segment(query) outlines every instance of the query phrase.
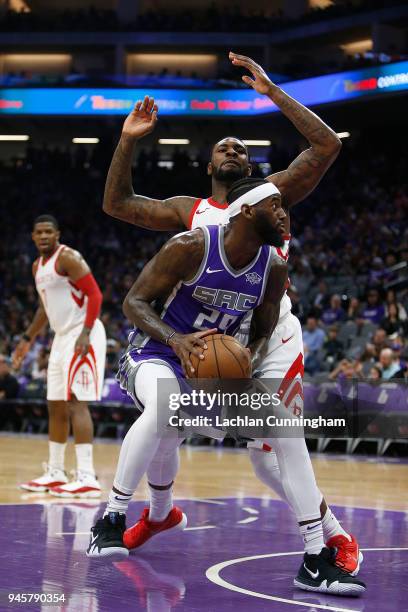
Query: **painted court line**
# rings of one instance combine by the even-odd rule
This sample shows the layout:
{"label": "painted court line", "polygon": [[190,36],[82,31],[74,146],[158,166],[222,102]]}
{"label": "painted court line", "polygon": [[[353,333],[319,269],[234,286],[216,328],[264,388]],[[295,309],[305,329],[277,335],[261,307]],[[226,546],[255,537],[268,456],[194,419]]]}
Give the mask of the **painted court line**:
{"label": "painted court line", "polygon": [[248,517],[248,518],[238,521],[237,522],[237,523],[243,525],[241,524],[246,524],[254,522],[258,520],[258,517]]}
{"label": "painted court line", "polygon": [[241,509],[252,515],[256,515],[257,516],[253,516],[237,521],[238,524],[246,524],[254,522],[258,520],[259,516],[259,511],[251,507],[244,507]]}
{"label": "painted court line", "polygon": [[181,500],[196,501],[198,502],[211,504],[218,505],[227,505],[227,502],[222,501],[218,500],[208,499],[204,498],[185,497],[181,498],[177,498],[175,499]]}
{"label": "painted court line", "polygon": [[[225,561],[212,566],[206,570],[206,575],[207,579],[221,587],[243,594],[267,600],[276,601],[290,605],[301,606],[312,608],[327,610],[334,612],[360,612],[352,608],[344,608],[321,604],[304,602],[291,600],[272,595],[257,592],[242,588],[228,582],[220,577],[220,572],[227,567],[240,563],[261,559],[299,555],[304,555],[303,551],[297,551],[295,552],[286,552],[266,554],[240,558]],[[363,548],[362,551],[367,552],[390,551],[408,551],[408,548],[395,547],[384,547],[380,548]]]}
{"label": "painted court line", "polygon": [[205,525],[205,526],[187,527],[183,530],[186,531],[188,531],[199,530],[216,528],[216,526],[214,525]]}

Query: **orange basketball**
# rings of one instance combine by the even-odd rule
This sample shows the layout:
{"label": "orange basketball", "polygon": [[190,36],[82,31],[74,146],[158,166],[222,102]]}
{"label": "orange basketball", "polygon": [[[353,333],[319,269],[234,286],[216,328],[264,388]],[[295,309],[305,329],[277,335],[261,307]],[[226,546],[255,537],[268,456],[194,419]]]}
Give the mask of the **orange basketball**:
{"label": "orange basketball", "polygon": [[217,378],[221,379],[250,378],[252,373],[250,352],[237,340],[232,336],[220,334],[212,334],[204,338],[208,348],[204,351],[205,359],[202,360],[190,353],[190,359],[195,370],[192,377],[199,378]]}

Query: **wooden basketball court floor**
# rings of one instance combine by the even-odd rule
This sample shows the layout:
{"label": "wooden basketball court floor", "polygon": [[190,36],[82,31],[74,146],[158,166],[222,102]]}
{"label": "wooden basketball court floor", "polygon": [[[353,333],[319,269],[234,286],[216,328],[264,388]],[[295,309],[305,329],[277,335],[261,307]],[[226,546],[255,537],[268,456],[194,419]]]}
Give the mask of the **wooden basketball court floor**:
{"label": "wooden basketball court floor", "polygon": [[[365,557],[359,575],[367,584],[367,590],[361,599],[341,598],[296,590],[292,583],[302,558],[302,547],[294,517],[285,504],[255,478],[245,449],[182,446],[181,466],[174,490],[177,503],[187,514],[189,523],[186,531],[152,539],[146,548],[124,561],[107,564],[95,563],[85,557],[90,528],[101,513],[114,475],[119,449],[117,442],[98,441],[95,445],[95,466],[104,491],[102,500],[65,501],[45,494],[31,494],[18,489],[17,484],[41,474],[41,464],[47,457],[48,446],[46,437],[2,434],[0,438],[0,503],[2,567],[0,574],[0,610],[18,609],[18,604],[7,600],[8,593],[64,594],[65,601],[53,607],[62,610],[146,610],[150,612],[257,610],[312,612],[319,610],[382,612],[408,610],[408,461],[325,454],[313,456],[313,464],[320,489],[344,526],[358,537]],[[146,499],[146,483],[141,483],[130,506],[128,524],[137,520]],[[68,444],[67,469],[74,468],[73,444]],[[19,609],[42,610],[45,605],[30,603]]]}

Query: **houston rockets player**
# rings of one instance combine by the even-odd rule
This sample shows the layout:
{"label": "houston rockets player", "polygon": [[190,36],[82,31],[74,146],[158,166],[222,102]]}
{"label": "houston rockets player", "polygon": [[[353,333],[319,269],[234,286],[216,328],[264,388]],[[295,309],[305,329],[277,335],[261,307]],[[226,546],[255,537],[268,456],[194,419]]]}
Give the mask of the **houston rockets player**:
{"label": "houston rockets player", "polygon": [[[24,333],[13,354],[14,366],[19,367],[39,332],[49,323],[55,334],[50,355],[47,376],[47,394],[49,417],[49,458],[43,475],[19,486],[23,489],[34,492],[48,492],[54,495],[68,498],[79,497],[92,498],[101,496],[101,488],[95,476],[92,447],[93,437],[93,425],[87,402],[101,399],[104,374],[106,347],[106,337],[103,325],[98,318],[102,301],[102,295],[89,267],[79,252],[59,243],[60,233],[56,219],[50,215],[41,215],[34,222],[32,238],[39,252],[39,258],[34,261],[32,269],[37,290],[40,297],[40,304],[32,322]],[[64,468],[65,449],[69,434],[72,425],[76,453],[77,469],[74,480],[69,483]]]}
{"label": "houston rockets player", "polygon": [[[152,230],[176,230],[226,222],[226,195],[233,182],[252,174],[246,147],[242,141],[231,137],[225,138],[214,145],[207,173],[212,177],[212,196],[206,199],[184,196],[173,197],[162,201],[136,195],[132,189],[131,166],[136,142],[154,129],[158,110],[153,98],[146,97],[143,102],[138,102],[124,123],[121,138],[112,160],[106,183],[104,202],[104,211],[121,220]],[[286,241],[278,253],[286,260],[288,256],[290,223],[289,209],[294,205],[302,201],[317,185],[339,153],[341,142],[335,133],[318,117],[271,82],[262,68],[249,58],[230,52],[231,62],[248,70],[253,76],[242,76],[243,80],[260,94],[267,95],[310,143],[310,147],[301,153],[287,169],[267,177],[281,192],[283,205],[287,214],[285,221]],[[261,480],[289,502],[301,526],[312,517],[316,519],[315,548],[323,542],[337,550],[336,562],[351,573],[357,574],[362,557],[355,539],[342,528],[316,488],[312,467],[304,440],[292,439],[288,444],[286,458],[279,461],[275,452],[267,453],[253,447],[248,450],[255,472]],[[290,311],[290,299],[285,294],[281,306],[280,321],[270,340],[268,353],[258,373],[265,377],[281,379],[285,388],[285,398],[288,405],[300,406],[302,401],[303,347],[300,323]],[[154,500],[149,513],[138,524],[133,543],[135,547],[159,531],[173,527],[177,517],[172,516],[171,485],[169,481],[166,498],[164,482],[160,488],[151,483],[149,488],[152,498],[164,500],[160,512]],[[289,500],[286,493],[288,486],[292,493]],[[311,535],[305,531],[304,539]]]}
{"label": "houston rockets player", "polygon": [[[128,555],[125,516],[129,502],[145,471],[150,482],[174,480],[179,464],[178,448],[180,443],[176,430],[168,431],[170,412],[168,394],[157,391],[158,379],[171,379],[178,386],[176,379],[194,372],[189,353],[204,359],[205,336],[218,330],[232,335],[237,332],[246,313],[252,312],[249,347],[254,370],[261,364],[267,350],[270,336],[278,321],[280,305],[287,283],[287,266],[271,246],[282,247],[285,215],[278,189],[269,181],[245,178],[235,184],[227,196],[229,203],[229,224],[204,226],[178,235],[167,242],[161,250],[146,266],[126,297],[123,310],[136,329],[128,336],[131,344],[120,366],[119,377],[121,385],[143,412],[130,429],[123,443],[115,477],[104,517],[93,527],[87,555],[91,557],[105,557],[115,554]],[[332,563],[330,552],[324,545],[316,552],[306,552],[295,584],[303,588],[345,595],[357,595],[365,590],[365,585]],[[274,439],[277,453],[285,453],[284,439]],[[160,314],[154,310],[153,303],[165,303]],[[186,525],[186,517],[182,514],[180,529]],[[315,529],[313,520],[307,522],[312,533]]]}

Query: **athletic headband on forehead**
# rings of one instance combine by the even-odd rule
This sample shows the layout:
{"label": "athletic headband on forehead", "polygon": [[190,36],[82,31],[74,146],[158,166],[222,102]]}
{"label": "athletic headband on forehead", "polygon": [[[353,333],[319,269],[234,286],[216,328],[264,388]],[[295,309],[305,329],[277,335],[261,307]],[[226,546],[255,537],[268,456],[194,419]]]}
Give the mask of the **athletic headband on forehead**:
{"label": "athletic headband on forehead", "polygon": [[252,189],[241,196],[230,205],[228,206],[227,213],[229,219],[241,213],[241,207],[245,204],[252,206],[258,203],[269,196],[274,195],[280,195],[280,192],[273,183],[269,182],[260,185]]}

